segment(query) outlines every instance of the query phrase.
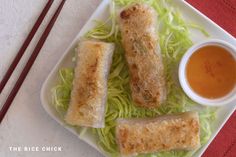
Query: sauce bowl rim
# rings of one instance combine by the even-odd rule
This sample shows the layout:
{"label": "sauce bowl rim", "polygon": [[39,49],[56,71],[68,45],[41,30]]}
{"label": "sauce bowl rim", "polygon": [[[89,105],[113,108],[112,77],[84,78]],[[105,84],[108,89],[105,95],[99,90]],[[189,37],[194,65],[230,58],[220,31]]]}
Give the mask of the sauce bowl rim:
{"label": "sauce bowl rim", "polygon": [[213,99],[207,98],[200,95],[195,92],[190,86],[187,79],[186,74],[186,70],[187,64],[191,56],[199,49],[203,47],[212,45],[221,47],[227,50],[234,58],[236,61],[236,48],[232,45],[222,40],[216,39],[208,39],[201,42],[195,44],[186,51],[186,52],[181,59],[179,66],[178,75],[179,81],[182,88],[185,93],[189,98],[198,103],[202,105],[211,106],[220,106],[228,104],[234,100],[236,100],[236,84],[234,87],[229,93],[222,97]]}

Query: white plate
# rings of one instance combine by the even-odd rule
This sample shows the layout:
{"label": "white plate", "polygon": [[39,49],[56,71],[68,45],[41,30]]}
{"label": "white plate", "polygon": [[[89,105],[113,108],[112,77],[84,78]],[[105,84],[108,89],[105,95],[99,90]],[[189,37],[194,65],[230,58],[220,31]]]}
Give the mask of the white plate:
{"label": "white plate", "polygon": [[[104,0],[99,6],[79,33],[60,59],[51,72],[48,77],[45,81],[41,90],[41,101],[43,106],[46,111],[50,116],[64,127],[84,141],[106,156],[108,155],[97,146],[95,137],[91,136],[91,133],[86,133],[81,137],[79,136],[79,132],[65,124],[52,105],[51,98],[51,89],[57,84],[58,78],[58,72],[60,68],[65,67],[73,67],[73,64],[71,60],[73,55],[73,51],[80,37],[84,35],[88,31],[92,29],[95,25],[94,20],[105,20],[109,15],[109,0]],[[174,1],[174,5],[182,12],[183,18],[194,23],[204,27],[206,31],[210,34],[211,38],[221,39],[226,41],[232,44],[232,45],[236,45],[236,41],[234,37],[233,37],[205,16],[191,6],[187,2],[180,0],[176,0],[178,1]],[[227,105],[218,109],[217,118],[214,122],[214,130],[212,135],[208,143],[203,146],[195,155],[195,157],[201,156],[211,142],[236,108],[236,102]],[[191,30],[191,37],[194,43],[199,42],[205,39],[205,38],[202,34],[195,30]]]}

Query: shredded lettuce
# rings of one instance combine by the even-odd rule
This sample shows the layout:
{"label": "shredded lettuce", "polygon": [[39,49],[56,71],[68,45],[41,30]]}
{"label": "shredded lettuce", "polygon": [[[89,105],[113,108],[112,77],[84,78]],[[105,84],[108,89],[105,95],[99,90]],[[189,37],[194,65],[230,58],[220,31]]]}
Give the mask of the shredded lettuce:
{"label": "shredded lettuce", "polygon": [[52,90],[52,103],[55,107],[56,111],[60,114],[60,116],[64,117],[66,110],[67,112],[69,102],[70,100],[70,95],[72,87],[72,83],[74,76],[74,72],[73,68],[64,68],[59,70],[59,76],[60,80],[58,84]]}
{"label": "shredded lettuce", "polygon": [[[111,2],[111,16],[106,22],[97,21],[97,26],[85,35],[88,38],[93,38],[109,42],[114,42],[116,47],[113,57],[113,60],[108,81],[108,96],[106,105],[105,128],[99,129],[92,129],[93,133],[98,137],[98,145],[112,156],[117,156],[119,155],[115,137],[116,118],[143,117],[153,117],[159,115],[182,112],[192,110],[198,107],[199,105],[188,98],[182,90],[178,83],[177,74],[177,69],[179,61],[188,48],[192,46],[189,29],[194,28],[199,30],[208,37],[208,34],[205,30],[197,25],[184,21],[179,12],[166,0],[139,0],[140,2],[147,3],[153,7],[157,11],[159,21],[158,30],[159,41],[165,68],[165,72],[167,83],[168,94],[166,102],[159,108],[151,110],[137,107],[133,104],[129,87],[129,76],[127,67],[124,56],[124,50],[121,44],[121,36],[118,25],[116,22],[115,7],[124,7],[138,0],[115,0]],[[60,115],[64,116],[69,103],[73,77],[73,69],[69,68],[64,68],[59,70],[60,82],[52,90],[53,100],[53,104]],[[216,108],[202,107],[199,110],[201,129],[201,145],[205,144],[210,138],[212,131],[212,122],[215,118]],[[171,151],[152,154],[141,155],[139,156],[156,157],[191,157],[197,150],[193,151]]]}

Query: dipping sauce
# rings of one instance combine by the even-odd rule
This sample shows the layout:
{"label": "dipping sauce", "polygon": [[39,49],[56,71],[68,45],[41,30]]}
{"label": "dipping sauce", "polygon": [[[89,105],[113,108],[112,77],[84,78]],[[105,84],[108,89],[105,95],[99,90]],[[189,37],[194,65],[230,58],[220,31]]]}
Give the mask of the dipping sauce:
{"label": "dipping sauce", "polygon": [[236,63],[235,59],[232,54],[225,49],[218,46],[212,46],[206,46],[199,49],[191,56],[187,64],[186,70],[186,74],[188,82],[191,88],[198,94],[203,97],[212,99],[217,98],[223,97],[229,93],[234,89],[236,82]]}

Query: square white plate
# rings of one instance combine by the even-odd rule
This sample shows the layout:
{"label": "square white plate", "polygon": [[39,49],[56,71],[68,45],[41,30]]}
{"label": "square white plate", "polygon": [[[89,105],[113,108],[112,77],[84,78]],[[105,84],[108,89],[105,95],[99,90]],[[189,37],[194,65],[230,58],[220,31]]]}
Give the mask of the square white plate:
{"label": "square white plate", "polygon": [[[72,43],[67,49],[64,54],[60,59],[51,72],[48,77],[45,81],[41,90],[41,99],[43,107],[50,116],[64,127],[84,141],[106,156],[108,156],[108,154],[99,148],[96,143],[96,138],[87,132],[81,137],[79,135],[80,133],[75,129],[65,124],[60,116],[52,105],[51,94],[51,89],[57,84],[58,80],[58,72],[60,68],[67,67],[72,67],[74,66],[72,62],[73,52],[76,45],[81,36],[82,36],[88,31],[95,27],[95,24],[93,20],[101,20],[103,21],[107,19],[109,15],[109,0],[103,0],[102,2],[81,30]],[[181,0],[173,1],[175,6],[180,10],[182,14],[184,19],[185,19],[201,26],[209,33],[211,38],[221,39],[226,41],[232,44],[232,45],[236,45],[236,41],[234,37],[233,37],[217,25],[186,2]],[[214,130],[212,135],[208,143],[203,146],[195,155],[195,157],[200,157],[214,138],[227,120],[236,108],[236,102],[227,105],[218,109],[217,118],[214,122]],[[194,43],[199,42],[206,39],[202,34],[195,30],[191,30],[191,38]]]}

